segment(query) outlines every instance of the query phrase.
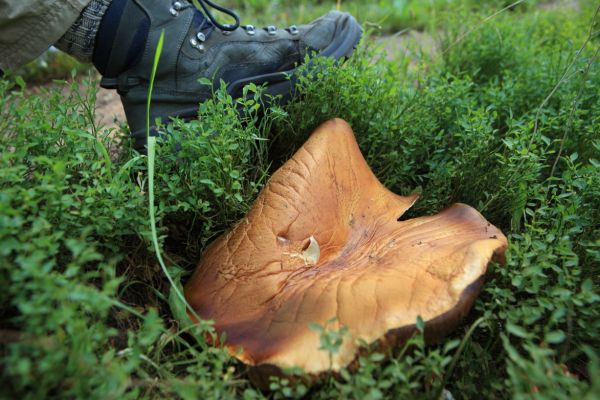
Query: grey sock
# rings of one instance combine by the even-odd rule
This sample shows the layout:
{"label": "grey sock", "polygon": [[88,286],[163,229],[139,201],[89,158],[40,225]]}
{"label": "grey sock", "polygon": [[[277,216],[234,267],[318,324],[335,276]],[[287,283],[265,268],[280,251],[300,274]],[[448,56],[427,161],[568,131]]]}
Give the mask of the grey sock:
{"label": "grey sock", "polygon": [[91,0],[81,13],[80,16],[64,35],[55,43],[55,47],[71,55],[80,61],[89,63],[92,59],[96,37],[100,24],[105,13],[112,0]]}

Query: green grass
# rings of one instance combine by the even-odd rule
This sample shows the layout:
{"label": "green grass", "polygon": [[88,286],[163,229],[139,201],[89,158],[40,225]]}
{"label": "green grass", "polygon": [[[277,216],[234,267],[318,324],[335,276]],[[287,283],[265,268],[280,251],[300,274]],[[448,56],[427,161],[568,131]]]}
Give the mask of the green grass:
{"label": "green grass", "polygon": [[[420,30],[437,26],[447,14],[454,13],[458,10],[479,11],[487,11],[504,7],[512,3],[501,0],[428,0],[424,1],[410,0],[385,0],[371,1],[349,0],[294,1],[290,0],[253,0],[247,1],[231,0],[226,2],[241,15],[242,24],[253,24],[258,26],[274,24],[278,25],[307,23],[332,10],[337,9],[351,13],[357,17],[359,21],[380,34],[397,32],[406,29],[416,29]],[[537,1],[529,1],[514,8],[518,12],[534,7]]]}
{"label": "green grass", "polygon": [[[600,389],[600,303],[600,76],[598,22],[592,2],[579,2],[579,10],[542,9],[528,3],[485,20],[508,2],[432,2],[406,3],[421,10],[420,19],[436,22],[420,26],[438,39],[436,54],[415,61],[400,53],[393,62],[384,60],[369,46],[362,46],[347,64],[315,69],[299,81],[302,99],[284,107],[260,108],[258,87],[247,87],[247,98],[238,104],[221,90],[199,108],[199,120],[167,126],[168,137],[155,145],[153,201],[157,231],[153,236],[148,216],[149,186],[146,157],[133,152],[125,132],[98,127],[92,116],[95,82],[72,83],[66,97],[60,88],[44,90],[41,95],[27,96],[20,77],[0,81],[0,398],[300,398],[436,398],[446,389],[456,398],[599,398]],[[271,392],[261,392],[249,385],[246,367],[204,341],[215,332],[208,321],[196,326],[187,324],[175,290],[192,272],[206,245],[245,214],[270,173],[296,149],[319,123],[336,115],[350,121],[370,166],[385,185],[397,193],[423,192],[411,215],[432,214],[457,201],[473,205],[510,237],[507,265],[492,265],[483,291],[463,324],[438,346],[424,346],[423,335],[416,335],[404,349],[361,357],[359,370],[310,388],[287,379],[272,381]],[[272,2],[273,17],[287,11],[293,21],[304,4],[307,18],[334,4],[322,2],[309,9],[308,2]],[[361,7],[361,17],[384,11],[394,2],[366,4],[347,1],[341,7]],[[344,334],[322,328],[324,348],[333,352]],[[156,258],[153,237],[175,282],[171,284]],[[246,2],[256,15],[266,16],[267,0]]]}

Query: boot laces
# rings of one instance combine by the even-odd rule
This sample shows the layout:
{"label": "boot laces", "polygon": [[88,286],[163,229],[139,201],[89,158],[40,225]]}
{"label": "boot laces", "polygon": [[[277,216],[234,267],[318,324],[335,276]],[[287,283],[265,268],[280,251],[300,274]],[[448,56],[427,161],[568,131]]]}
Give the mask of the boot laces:
{"label": "boot laces", "polygon": [[[210,0],[191,0],[194,6],[199,10],[201,9],[213,25],[219,29],[225,31],[233,31],[237,29],[240,25],[240,20],[238,15],[232,10],[228,8],[220,6],[214,3]],[[209,7],[221,12],[231,17],[235,21],[234,24],[220,24],[209,10]]]}

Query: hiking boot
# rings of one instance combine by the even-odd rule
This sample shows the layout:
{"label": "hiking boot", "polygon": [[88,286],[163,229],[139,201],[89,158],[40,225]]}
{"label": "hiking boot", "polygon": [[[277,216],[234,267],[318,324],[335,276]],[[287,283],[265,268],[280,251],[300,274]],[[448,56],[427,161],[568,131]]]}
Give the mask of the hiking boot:
{"label": "hiking boot", "polygon": [[[289,78],[307,55],[315,54],[340,59],[351,55],[361,36],[361,28],[353,17],[346,13],[331,12],[307,25],[291,26],[282,29],[272,26],[257,28],[250,25],[240,26],[238,17],[230,10],[218,6],[207,0],[199,0],[202,11],[186,0],[113,0],[100,25],[93,57],[94,64],[103,76],[101,87],[116,89],[120,95],[136,148],[141,150],[145,145],[146,104],[149,84],[156,48],[161,32],[165,33],[164,44],[156,75],[152,97],[151,124],[158,118],[167,123],[170,117],[193,118],[197,116],[199,103],[209,99],[222,80],[226,83],[229,94],[235,98],[241,97],[243,88],[247,83],[267,84],[266,94],[291,98],[295,80]],[[207,6],[215,8],[230,15],[236,22],[232,25],[221,25],[213,17]],[[213,86],[199,83],[200,78],[209,78]]]}

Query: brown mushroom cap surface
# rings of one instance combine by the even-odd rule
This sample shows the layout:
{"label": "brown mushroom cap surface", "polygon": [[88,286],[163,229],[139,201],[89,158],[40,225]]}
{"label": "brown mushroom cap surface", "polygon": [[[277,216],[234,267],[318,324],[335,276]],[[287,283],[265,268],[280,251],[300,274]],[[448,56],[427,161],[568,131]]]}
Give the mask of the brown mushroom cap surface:
{"label": "brown mushroom cap surface", "polygon": [[[397,220],[416,200],[418,196],[401,197],[386,189],[373,174],[362,155],[349,125],[336,118],[318,128],[294,156],[272,175],[250,211],[230,232],[221,236],[210,245],[185,289],[186,298],[201,318],[214,320],[217,332],[226,332],[226,344],[233,355],[249,365],[273,365],[281,368],[300,367],[306,372],[315,374],[329,369],[338,370],[350,364],[359,351],[358,338],[370,343],[380,340],[390,343],[390,335],[414,324],[418,315],[427,323],[435,320],[443,334],[454,327],[471,306],[478,293],[481,280],[492,257],[502,258],[507,245],[506,237],[471,207],[457,204],[436,215],[401,221]],[[349,332],[338,352],[330,360],[329,353],[320,349],[320,334],[308,328],[311,322],[323,325],[334,316],[337,320],[330,329],[346,326]]]}

